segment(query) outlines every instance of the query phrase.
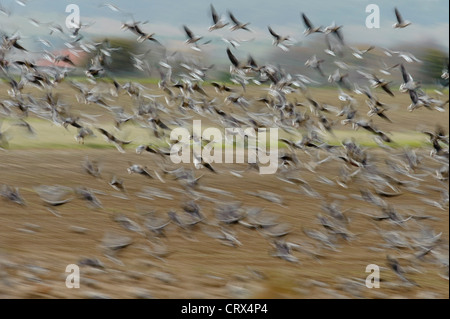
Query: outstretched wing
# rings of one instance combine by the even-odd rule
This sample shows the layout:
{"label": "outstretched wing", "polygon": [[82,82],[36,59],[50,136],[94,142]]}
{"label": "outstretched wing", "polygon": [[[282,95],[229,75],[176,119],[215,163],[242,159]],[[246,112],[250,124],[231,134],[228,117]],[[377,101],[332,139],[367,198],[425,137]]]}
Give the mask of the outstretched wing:
{"label": "outstretched wing", "polygon": [[279,39],[279,35],[273,31],[271,27],[269,26],[268,25],[268,29],[271,35],[278,39]]}
{"label": "outstretched wing", "polygon": [[308,29],[312,29],[313,27],[312,23],[311,22],[304,13],[302,13],[302,17],[306,28]]}
{"label": "outstretched wing", "polygon": [[236,57],[234,56],[229,48],[227,48],[227,54],[232,64],[236,67],[238,67],[239,63]]}
{"label": "outstretched wing", "polygon": [[237,25],[241,24],[240,23],[234,16],[231,12],[232,11],[228,11],[229,16],[232,21]]}
{"label": "outstretched wing", "polygon": [[211,3],[211,13],[214,24],[216,24],[219,20],[218,14],[217,13],[215,9]]}
{"label": "outstretched wing", "polygon": [[410,77],[405,68],[403,64],[401,64],[401,70],[404,83],[408,83],[410,78]]}
{"label": "outstretched wing", "polygon": [[343,43],[344,45],[344,41],[342,32],[339,29],[333,32],[333,34],[335,34],[338,39],[342,45]]}
{"label": "outstretched wing", "polygon": [[183,27],[187,36],[191,39],[195,38],[194,37],[194,35],[190,29],[185,25],[183,25]]}
{"label": "outstretched wing", "polygon": [[399,24],[403,23],[403,20],[401,15],[397,8],[395,8],[395,13],[397,20]]}
{"label": "outstretched wing", "polygon": [[250,55],[249,54],[248,61],[248,65],[251,67],[256,69],[257,67],[258,69],[258,66],[256,62],[252,56]]}
{"label": "outstretched wing", "polygon": [[411,99],[413,103],[413,104],[417,104],[419,100],[417,92],[414,90],[409,90],[409,94]]}
{"label": "outstretched wing", "polygon": [[104,136],[108,138],[108,140],[113,141],[115,142],[116,140],[116,138],[111,134],[107,131],[102,128],[98,128],[98,129]]}

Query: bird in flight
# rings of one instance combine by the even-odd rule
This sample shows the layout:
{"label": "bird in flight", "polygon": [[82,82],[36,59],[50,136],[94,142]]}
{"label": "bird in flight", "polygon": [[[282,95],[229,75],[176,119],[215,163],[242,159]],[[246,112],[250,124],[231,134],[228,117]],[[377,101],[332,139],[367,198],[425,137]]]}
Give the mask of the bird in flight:
{"label": "bird in flight", "polygon": [[276,46],[280,47],[283,51],[289,51],[288,46],[291,45],[285,42],[291,40],[290,36],[283,36],[278,34],[269,26],[268,25],[268,29],[270,33],[274,38],[273,43],[274,46]]}
{"label": "bird in flight", "polygon": [[211,12],[213,23],[214,24],[210,26],[208,30],[211,32],[212,31],[220,29],[230,24],[228,23],[230,22],[223,22],[225,21],[221,18],[220,18],[215,9],[213,5],[211,3],[210,9],[211,7]]}
{"label": "bird in flight", "polygon": [[304,34],[307,35],[318,32],[321,33],[323,32],[322,27],[315,27],[304,13],[302,13],[302,17],[306,30],[305,28]]}
{"label": "bird in flight", "polygon": [[104,136],[107,141],[111,143],[122,153],[124,153],[123,146],[131,143],[131,141],[124,141],[120,140],[110,133],[102,128],[97,128]]}
{"label": "bird in flight", "polygon": [[228,14],[231,20],[233,21],[234,25],[230,27],[230,30],[233,31],[240,29],[242,29],[251,32],[251,31],[247,26],[251,23],[243,23],[236,19],[236,18],[231,11],[228,11]]}
{"label": "bird in flight", "polygon": [[394,9],[397,21],[394,25],[393,23],[393,28],[404,28],[410,25],[411,23],[410,21],[404,20],[403,19],[400,13],[396,7],[395,9]]}

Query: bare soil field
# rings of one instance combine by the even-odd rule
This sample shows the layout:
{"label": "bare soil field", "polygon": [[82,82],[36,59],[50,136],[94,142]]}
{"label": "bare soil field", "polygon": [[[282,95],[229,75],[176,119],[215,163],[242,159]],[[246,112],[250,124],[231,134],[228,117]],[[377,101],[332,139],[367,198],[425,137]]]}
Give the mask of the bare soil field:
{"label": "bare soil field", "polygon": [[[407,113],[408,96],[399,96],[389,113],[392,123],[374,119],[381,129],[410,134],[412,140],[420,138],[422,145],[414,150],[420,161],[415,168],[405,168],[405,175],[388,169],[386,159],[403,165],[405,148],[400,145],[388,150],[372,147],[366,150],[372,164],[400,183],[379,189],[380,182],[364,170],[348,165],[338,157],[318,164],[315,154],[324,160],[326,152],[296,151],[300,164],[295,168],[279,168],[277,174],[263,175],[243,164],[214,164],[215,174],[205,168],[197,170],[190,164],[177,165],[159,155],[148,153],[136,154],[133,144],[121,153],[98,136],[80,146],[73,138],[76,130],[59,127],[40,136],[38,132],[36,139],[29,139],[16,135],[9,141],[9,149],[0,150],[0,184],[17,188],[24,202],[20,204],[0,196],[0,298],[228,298],[449,298],[448,265],[449,223],[448,202],[448,179],[438,178],[442,162],[430,156],[431,146],[426,144],[426,136],[411,134],[419,128],[433,129],[439,123],[448,132],[448,109],[443,113],[422,108]],[[41,185],[68,187],[67,203],[56,206],[47,205],[37,193]],[[240,221],[228,223],[220,220],[218,208],[239,202]],[[80,288],[66,288],[66,267],[71,264],[80,266]],[[176,170],[181,167],[193,170],[198,183],[192,186],[164,171]],[[369,289],[365,284],[369,263],[380,267],[380,287]],[[81,166],[86,159],[97,162],[100,169],[99,176],[89,175]],[[200,208],[201,218],[195,219],[182,208],[193,200]],[[132,163],[146,166],[152,177],[126,172]],[[312,91],[323,103],[336,101],[336,92]],[[76,104],[80,113],[101,114],[99,106]],[[96,206],[75,191],[83,188],[90,190],[99,201]],[[60,131],[61,144],[38,146],[56,133]],[[334,207],[344,213],[345,220],[338,222],[325,207]],[[116,190],[108,184],[113,176],[123,180],[124,191]],[[149,227],[149,218],[160,224],[168,223],[160,234]],[[382,204],[370,203],[361,196],[366,191],[372,193]],[[290,243],[290,251],[281,255],[274,244]],[[380,220],[387,213],[382,207],[395,209],[399,216]],[[342,170],[356,174],[343,183]],[[397,274],[389,260],[396,259],[401,269]],[[344,126],[337,128],[352,135],[354,131]],[[103,148],[92,148],[89,143],[104,144]],[[109,113],[99,123],[110,123]],[[174,211],[181,221],[168,216]],[[324,216],[333,226],[322,224]],[[255,218],[267,226],[255,225]],[[123,105],[127,105],[127,97],[122,95]],[[258,215],[255,208],[263,209]]]}

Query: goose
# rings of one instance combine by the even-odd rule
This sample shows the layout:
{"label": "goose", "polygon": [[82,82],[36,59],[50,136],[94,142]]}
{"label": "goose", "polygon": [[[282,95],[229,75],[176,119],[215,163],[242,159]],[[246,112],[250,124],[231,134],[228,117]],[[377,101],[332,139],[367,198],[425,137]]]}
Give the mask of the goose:
{"label": "goose", "polygon": [[86,156],[84,161],[82,163],[82,167],[85,172],[94,177],[100,177],[101,173],[101,169],[97,161],[93,161],[89,160],[88,156]]}
{"label": "goose", "polygon": [[406,62],[411,63],[416,62],[421,63],[423,62],[412,54],[412,53],[404,51],[398,51],[387,49],[385,48],[383,52],[386,56],[391,57],[395,54],[399,57],[405,60]]}
{"label": "goose", "polygon": [[51,206],[60,206],[72,201],[73,198],[67,196],[72,192],[71,188],[58,185],[49,186],[45,185],[35,186],[34,189],[35,191],[45,204]]}
{"label": "goose", "polygon": [[367,49],[361,50],[355,47],[350,47],[353,52],[352,53],[353,56],[359,59],[363,59],[363,55],[372,50],[376,47],[374,46],[369,46]]}
{"label": "goose", "polygon": [[299,259],[296,257],[292,255],[292,250],[295,248],[299,248],[300,246],[296,244],[291,243],[279,240],[273,240],[272,245],[276,251],[270,254],[273,256],[283,259],[293,263],[299,263]]}
{"label": "goose", "polygon": [[231,51],[228,47],[226,51],[226,52],[229,59],[232,64],[230,67],[230,73],[243,72],[243,69],[247,68],[247,64],[243,63],[241,63]]}
{"label": "goose", "polygon": [[394,93],[390,90],[389,85],[391,82],[386,81],[383,79],[379,78],[374,74],[369,74],[359,70],[357,72],[362,75],[368,79],[372,86],[372,87],[376,88],[380,87],[388,94],[393,97],[394,97]]}
{"label": "goose", "polygon": [[332,83],[336,83],[340,88],[343,88],[349,91],[351,90],[348,80],[348,73],[342,74],[340,73],[339,69],[336,69],[334,73],[331,74],[328,78],[328,82]]}
{"label": "goose", "polygon": [[318,59],[316,55],[313,55],[312,57],[308,59],[305,63],[305,66],[312,68],[317,70],[322,77],[325,77],[325,75],[322,70],[320,66],[324,61],[323,59]]}
{"label": "goose", "polygon": [[213,5],[211,3],[210,8],[211,14],[213,22],[213,25],[210,26],[208,30],[211,32],[212,31],[224,28],[225,26],[229,25],[229,22],[224,22],[222,18],[219,18],[219,16],[216,11]]}
{"label": "goose", "polygon": [[230,18],[234,24],[230,28],[231,31],[235,31],[240,29],[245,30],[251,32],[251,31],[247,26],[251,23],[243,23],[236,19],[232,12],[228,10],[228,14]]}
{"label": "goose", "polygon": [[322,31],[326,34],[330,34],[331,33],[339,40],[342,45],[344,45],[344,41],[343,36],[341,30],[342,26],[343,25],[337,26],[334,21],[330,26],[324,27],[326,28]]}
{"label": "goose", "polygon": [[217,171],[212,167],[210,163],[204,161],[203,157],[194,153],[194,165],[196,169],[199,169],[203,167],[207,168],[209,170],[214,173],[217,173]]}
{"label": "goose", "polygon": [[290,36],[282,36],[278,34],[269,26],[268,25],[268,29],[270,33],[274,38],[273,43],[274,46],[276,46],[280,47],[283,51],[287,51],[289,50],[288,48],[289,44],[283,43],[290,40],[291,40]]}
{"label": "goose", "polygon": [[146,151],[150,153],[157,154],[163,157],[170,155],[170,150],[166,149],[162,149],[155,146],[156,145],[148,144],[150,145],[140,144],[136,149],[136,153],[138,154],[142,154],[143,151]]}
{"label": "goose", "polygon": [[124,183],[123,180],[118,178],[117,178],[114,174],[109,182],[109,185],[113,188],[118,191],[125,192],[125,188],[123,184]]}
{"label": "goose", "polygon": [[387,117],[385,113],[387,110],[387,108],[385,107],[380,107],[375,104],[371,103],[373,102],[369,102],[367,103],[370,109],[367,114],[370,117],[376,114],[376,115],[385,120],[392,123],[392,121]]}
{"label": "goose", "polygon": [[131,143],[131,141],[124,141],[120,140],[110,133],[104,129],[102,128],[97,128],[104,136],[106,141],[113,144],[121,153],[125,153],[123,146]]}
{"label": "goose", "polygon": [[22,196],[20,194],[18,186],[14,188],[8,185],[3,185],[1,189],[0,190],[0,196],[4,197],[5,199],[25,207],[26,203]]}
{"label": "goose", "polygon": [[396,8],[394,8],[395,13],[397,21],[397,22],[393,24],[393,28],[404,28],[412,24],[410,23],[412,22],[405,20],[407,21],[403,20],[403,19],[398,9]]}
{"label": "goose", "polygon": [[101,208],[103,207],[101,202],[100,201],[95,195],[93,191],[85,187],[79,187],[75,189],[76,194],[80,197],[78,198],[88,201],[89,205],[95,208]]}
{"label": "goose", "polygon": [[215,89],[217,93],[223,93],[224,91],[229,92],[234,92],[234,90],[230,87],[222,83],[219,83],[215,81],[214,81],[210,83],[212,84],[210,85],[214,86]]}
{"label": "goose", "polygon": [[412,280],[406,278],[405,275],[406,271],[402,268],[397,259],[389,255],[386,256],[388,267],[395,272],[394,273],[403,281],[406,282],[415,286],[419,286],[417,283]]}
{"label": "goose", "polygon": [[149,40],[154,42],[158,44],[161,44],[158,40],[154,38],[155,33],[148,34],[142,31],[142,30],[139,26],[139,22],[135,22],[131,23],[123,23],[121,28],[124,29],[130,30],[132,32],[136,35],[138,35],[137,41],[141,43],[145,41],[145,40]]}
{"label": "goose", "polygon": [[[325,35],[325,40],[327,47],[327,48],[323,51],[329,55],[336,57],[337,56],[342,57],[343,53],[342,54],[342,49],[341,45],[337,44],[333,44],[331,40],[330,39],[328,34]],[[338,62],[337,66],[339,64]]]}
{"label": "goose", "polygon": [[9,50],[13,47],[22,51],[29,51],[17,42],[20,40],[20,36],[17,34],[14,35],[10,37],[6,36],[8,35],[3,35],[3,42],[1,46],[1,49],[5,50]]}
{"label": "goose", "polygon": [[305,27],[306,28],[304,32],[305,36],[306,36],[313,33],[323,33],[322,26],[318,27],[314,27],[310,20],[307,17],[304,13],[302,13],[302,17]]}
{"label": "goose", "polygon": [[400,86],[399,90],[402,92],[405,92],[414,91],[419,88],[420,88],[420,84],[418,82],[414,81],[413,77],[406,71],[406,69],[403,64],[400,64],[401,71],[403,82]]}
{"label": "goose", "polygon": [[129,174],[133,174],[134,173],[143,175],[153,179],[153,176],[147,171],[147,167],[137,164],[131,164],[127,169],[127,170]]}
{"label": "goose", "polygon": [[188,44],[193,44],[197,42],[203,38],[202,36],[198,36],[194,35],[194,33],[185,25],[183,25],[183,28],[186,34],[187,38],[187,40],[185,42]]}

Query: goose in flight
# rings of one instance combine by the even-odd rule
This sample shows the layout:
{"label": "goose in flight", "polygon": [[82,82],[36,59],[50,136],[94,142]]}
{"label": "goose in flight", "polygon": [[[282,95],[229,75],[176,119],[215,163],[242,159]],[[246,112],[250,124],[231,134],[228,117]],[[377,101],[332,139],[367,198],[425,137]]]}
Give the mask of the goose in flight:
{"label": "goose in flight", "polygon": [[343,54],[342,49],[342,45],[337,43],[333,43],[329,37],[329,36],[327,33],[325,36],[325,40],[327,47],[324,51],[327,54],[335,57],[338,56],[342,57]]}
{"label": "goose in flight", "polygon": [[127,170],[129,174],[133,174],[134,173],[143,175],[153,179],[153,176],[147,171],[147,167],[137,164],[131,164],[127,169]]}
{"label": "goose in flight", "polygon": [[322,27],[314,27],[310,20],[307,17],[303,12],[302,14],[302,18],[306,29],[305,29],[304,33],[306,36],[313,33],[320,32],[318,33],[323,33]]}
{"label": "goose in flight", "polygon": [[25,201],[21,195],[20,194],[18,186],[14,188],[8,185],[3,185],[1,189],[0,190],[0,196],[1,196],[10,201],[18,204],[24,206],[25,204],[26,206]]}
{"label": "goose in flight", "polygon": [[211,6],[210,6],[213,23],[214,24],[209,27],[208,31],[212,31],[220,29],[230,24],[228,23],[230,22],[223,22],[225,21],[221,18],[220,18],[215,9],[213,5],[211,3]]}
{"label": "goose in flight", "polygon": [[205,161],[201,155],[198,155],[194,153],[194,165],[196,169],[199,169],[203,167],[207,168],[209,170],[214,173],[217,173],[215,169],[211,166],[211,164]]}
{"label": "goose in flight", "polygon": [[101,169],[97,161],[92,161],[86,156],[85,160],[82,163],[82,167],[85,172],[94,177],[100,177],[101,175]]}
{"label": "goose in flight", "polygon": [[383,79],[379,78],[374,74],[369,74],[359,70],[357,72],[362,75],[367,79],[368,79],[374,89],[380,87],[388,94],[393,97],[394,97],[394,95],[392,91],[390,90],[389,85],[391,82],[386,81]]}
{"label": "goose in flight", "polygon": [[102,128],[97,128],[104,136],[107,141],[111,143],[122,153],[124,153],[125,152],[123,148],[123,146],[131,143],[131,141],[124,141],[120,140],[110,133]]}
{"label": "goose in flight", "polygon": [[232,64],[232,66],[230,66],[230,73],[234,73],[242,71],[244,71],[244,69],[248,69],[248,64],[243,63],[239,61],[229,48],[228,47],[226,51],[229,59]]}
{"label": "goose in flight", "polygon": [[386,257],[389,268],[394,271],[395,274],[404,282],[411,284],[415,286],[419,286],[417,283],[412,280],[406,278],[405,275],[406,273],[404,269],[402,268],[397,259],[389,255],[386,256]]}
{"label": "goose in flight", "polygon": [[316,55],[313,55],[312,57],[305,62],[305,66],[310,67],[315,69],[319,72],[322,77],[326,76],[325,75],[322,70],[320,66],[321,63],[325,61],[322,59],[318,59]]}
{"label": "goose in flight", "polygon": [[139,26],[139,22],[134,22],[132,23],[123,23],[121,28],[129,30],[139,37],[138,38],[137,41],[141,43],[145,41],[145,40],[149,40],[154,42],[158,44],[162,44],[152,36],[156,35],[154,33],[148,34],[142,31],[142,30]]}
{"label": "goose in flight", "polygon": [[222,83],[219,83],[214,81],[210,83],[215,89],[217,93],[223,93],[224,91],[229,92],[234,92],[234,90],[226,85]]}
{"label": "goose in flight", "polygon": [[284,36],[280,35],[273,31],[273,29],[269,26],[268,25],[268,29],[270,33],[274,38],[273,43],[274,46],[276,46],[280,47],[283,51],[286,51],[290,50],[288,48],[289,44],[283,42],[291,40],[290,36]]}
{"label": "goose in flight", "polygon": [[95,136],[92,130],[88,128],[84,127],[80,127],[78,131],[76,135],[75,134],[75,139],[78,143],[83,144],[84,144],[84,139],[87,137],[91,136]]}
{"label": "goose in flight", "polygon": [[49,186],[45,185],[41,185],[33,188],[38,195],[44,202],[46,205],[53,206],[60,206],[72,201],[73,198],[68,195],[73,191],[71,188],[58,185]]}
{"label": "goose in flight", "polygon": [[230,18],[234,24],[234,25],[230,27],[230,30],[233,31],[241,29],[251,32],[251,30],[247,27],[250,23],[249,22],[245,23],[243,23],[236,19],[236,18],[231,11],[228,11],[228,14]]}
{"label": "goose in flight", "polygon": [[410,25],[411,23],[410,21],[404,20],[403,19],[400,13],[396,7],[395,9],[394,9],[397,21],[394,25],[393,23],[393,28],[404,28]]}
{"label": "goose in flight", "polygon": [[6,36],[8,35],[3,35],[3,42],[0,48],[5,50],[9,50],[13,47],[22,51],[28,51],[24,47],[17,42],[20,38],[21,37],[17,34],[10,37]]}
{"label": "goose in flight", "polygon": [[166,149],[162,149],[150,144],[149,145],[141,144],[136,148],[136,152],[137,154],[141,154],[144,151],[146,151],[150,153],[157,154],[163,157],[166,156],[170,155],[170,150]]}
{"label": "goose in flight", "polygon": [[198,36],[194,35],[194,33],[185,25],[183,25],[183,28],[185,32],[188,39],[186,41],[187,44],[193,44],[197,42],[203,38],[202,36]]}
{"label": "goose in flight", "polygon": [[114,174],[109,182],[109,185],[116,190],[119,191],[125,192],[125,188],[123,184],[123,180],[118,178],[117,178]]}
{"label": "goose in flight", "polygon": [[80,199],[88,201],[88,205],[93,207],[94,208],[102,208],[102,204],[98,198],[95,195],[93,191],[85,187],[79,187],[75,189],[75,193],[77,194]]}
{"label": "goose in flight", "polygon": [[419,96],[417,90],[418,88],[419,90],[419,84],[413,80],[412,76],[406,71],[406,69],[402,63],[401,66],[400,64],[403,81],[399,88],[401,92],[408,92],[409,95],[413,106],[417,105],[419,102]]}
{"label": "goose in flight", "polygon": [[409,52],[401,51],[389,50],[391,49],[384,48],[384,50],[383,51],[386,56],[391,57],[395,54],[396,55],[401,58],[405,60],[406,62],[411,63],[415,62],[422,63],[422,61]]}
{"label": "goose in flight", "polygon": [[399,90],[402,92],[406,92],[411,90],[415,90],[419,88],[420,86],[418,82],[414,81],[412,76],[406,71],[406,69],[403,64],[400,65],[403,81],[403,82],[400,86]]}
{"label": "goose in flight", "polygon": [[343,36],[341,31],[342,25],[338,26],[337,26],[334,21],[331,25],[326,27],[323,31],[326,34],[332,34],[338,39],[342,46],[343,44],[344,46],[344,41]]}
{"label": "goose in flight", "polygon": [[350,47],[353,52],[352,53],[353,56],[359,59],[363,59],[363,55],[368,52],[374,49],[376,47],[374,46],[370,46],[369,48],[362,50],[357,49],[359,48],[354,47]]}
{"label": "goose in flight", "polygon": [[[203,36],[198,36],[193,33],[186,25],[183,25],[183,28],[186,34],[187,38],[188,39],[184,42],[187,44],[191,44],[192,45],[191,48],[196,51],[201,51],[200,47],[198,45],[198,40],[199,42],[202,38],[203,40]],[[207,44],[211,42],[211,40],[209,40],[205,42],[202,44]]]}

